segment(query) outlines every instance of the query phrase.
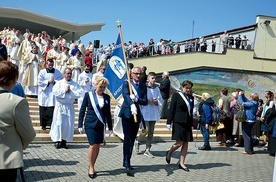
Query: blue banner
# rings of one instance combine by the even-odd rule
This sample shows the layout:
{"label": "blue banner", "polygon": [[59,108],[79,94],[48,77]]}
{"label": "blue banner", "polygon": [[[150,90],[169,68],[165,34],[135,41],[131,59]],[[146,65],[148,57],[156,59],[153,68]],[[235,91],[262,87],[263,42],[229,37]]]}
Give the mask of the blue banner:
{"label": "blue banner", "polygon": [[117,100],[121,95],[122,93],[122,86],[123,82],[127,79],[126,72],[127,68],[125,64],[121,42],[120,34],[119,33],[118,38],[116,44],[111,57],[106,66],[106,68],[104,76],[105,77],[109,80],[109,84],[107,88],[107,89],[113,97],[113,98]]}

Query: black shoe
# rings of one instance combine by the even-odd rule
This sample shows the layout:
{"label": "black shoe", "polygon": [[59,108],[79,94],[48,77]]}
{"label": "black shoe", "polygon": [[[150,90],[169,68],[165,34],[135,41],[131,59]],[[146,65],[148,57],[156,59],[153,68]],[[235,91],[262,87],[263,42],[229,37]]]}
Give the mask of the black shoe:
{"label": "black shoe", "polygon": [[203,145],[203,146],[198,148],[198,150],[211,150],[211,147],[208,145]]}
{"label": "black shoe", "polygon": [[91,179],[95,179],[97,177],[97,173],[96,172],[92,174],[91,173],[90,175],[88,171],[88,175]]}
{"label": "black shoe", "polygon": [[54,147],[55,145],[56,149],[60,149],[61,147],[61,143],[59,142],[55,142]]}
{"label": "black shoe", "polygon": [[135,174],[131,173],[131,168],[130,167],[126,167],[125,170],[125,172],[127,175],[128,176],[134,177],[134,175]]}
{"label": "black shoe", "polygon": [[183,169],[184,171],[189,172],[189,170],[186,166],[186,168],[183,168],[179,163],[179,169]]}
{"label": "black shoe", "polygon": [[46,127],[42,126],[41,128],[42,130],[46,130]]}
{"label": "black shoe", "polygon": [[171,160],[167,158],[167,156],[169,152],[168,150],[166,153],[165,161],[166,159],[167,164],[171,164],[170,163]]}
{"label": "black shoe", "polygon": [[62,140],[60,144],[60,148],[64,148],[67,149],[66,143],[68,143],[64,140]]}
{"label": "black shoe", "polygon": [[275,157],[275,153],[269,153],[269,156]]}
{"label": "black shoe", "polygon": [[88,175],[91,179],[95,179],[97,177],[97,173],[95,172],[92,174],[89,173],[90,166],[88,166]]}

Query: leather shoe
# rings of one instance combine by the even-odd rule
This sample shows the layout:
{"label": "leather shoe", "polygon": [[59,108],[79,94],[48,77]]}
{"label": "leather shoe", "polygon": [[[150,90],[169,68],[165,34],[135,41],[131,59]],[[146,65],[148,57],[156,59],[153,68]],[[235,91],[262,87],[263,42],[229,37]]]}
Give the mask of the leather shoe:
{"label": "leather shoe", "polygon": [[167,158],[167,156],[169,152],[168,150],[166,153],[166,157],[165,157],[167,164],[171,164],[170,163],[171,160]]}
{"label": "leather shoe", "polygon": [[88,175],[91,179],[95,179],[97,177],[97,173],[95,172],[91,174],[89,172],[90,166],[88,166]]}
{"label": "leather shoe", "polygon": [[253,155],[255,153],[253,152],[249,152],[243,151],[240,153],[244,154]]}
{"label": "leather shoe", "polygon": [[135,174],[131,173],[131,168],[130,167],[126,167],[125,170],[125,172],[127,175],[128,176],[134,177],[134,175]]}
{"label": "leather shoe", "polygon": [[203,145],[203,146],[198,148],[198,150],[211,150],[211,147],[208,145]]}
{"label": "leather shoe", "polygon": [[66,144],[67,142],[64,140],[62,140],[60,144],[60,148],[64,148],[67,149],[68,148]]}
{"label": "leather shoe", "polygon": [[55,145],[56,149],[60,149],[61,147],[61,143],[59,142],[55,142],[54,147]]}
{"label": "leather shoe", "polygon": [[220,143],[216,146],[219,146],[226,147],[226,143]]}
{"label": "leather shoe", "polygon": [[186,168],[183,168],[179,163],[179,169],[183,169],[184,171],[189,172],[189,170],[186,166]]}
{"label": "leather shoe", "polygon": [[95,179],[97,177],[97,173],[96,172],[92,174],[87,173],[89,174],[88,175],[91,179]]}

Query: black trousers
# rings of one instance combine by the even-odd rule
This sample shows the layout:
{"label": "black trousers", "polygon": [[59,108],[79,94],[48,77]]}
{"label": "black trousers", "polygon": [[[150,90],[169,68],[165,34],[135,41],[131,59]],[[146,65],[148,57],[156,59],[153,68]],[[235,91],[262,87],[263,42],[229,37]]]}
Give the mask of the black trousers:
{"label": "black trousers", "polygon": [[7,182],[15,182],[17,177],[17,168],[15,169],[6,169],[0,170],[0,181]]}
{"label": "black trousers", "polygon": [[136,137],[138,132],[139,126],[139,125],[141,123],[137,122],[135,124],[133,116],[129,119],[122,119],[122,123],[124,136],[123,149],[123,166],[125,167],[129,167],[131,166],[130,161],[133,149],[134,143]]}
{"label": "black trousers", "polygon": [[49,107],[39,106],[40,120],[40,126],[42,127],[51,126],[52,122],[53,115],[54,109],[54,105],[53,107]]}

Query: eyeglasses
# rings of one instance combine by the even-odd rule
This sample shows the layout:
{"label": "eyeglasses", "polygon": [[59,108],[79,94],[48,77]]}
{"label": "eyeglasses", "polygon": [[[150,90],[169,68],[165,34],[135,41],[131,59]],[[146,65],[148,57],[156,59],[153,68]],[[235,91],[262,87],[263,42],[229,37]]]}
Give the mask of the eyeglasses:
{"label": "eyeglasses", "polygon": [[187,90],[191,90],[193,88],[191,87],[182,87]]}
{"label": "eyeglasses", "polygon": [[141,73],[139,73],[131,72],[136,75],[141,75]]}

